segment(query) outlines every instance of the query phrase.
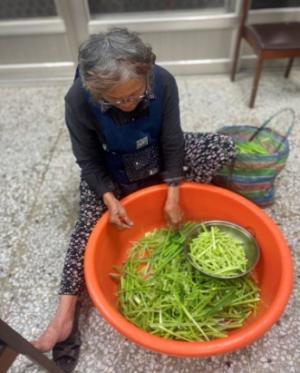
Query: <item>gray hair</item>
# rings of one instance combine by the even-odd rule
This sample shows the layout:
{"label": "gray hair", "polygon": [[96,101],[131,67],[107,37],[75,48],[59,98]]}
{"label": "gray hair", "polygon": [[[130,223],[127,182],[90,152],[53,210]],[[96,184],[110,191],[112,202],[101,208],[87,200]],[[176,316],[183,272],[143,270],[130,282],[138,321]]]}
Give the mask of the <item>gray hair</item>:
{"label": "gray hair", "polygon": [[125,82],[131,79],[137,79],[146,78],[149,84],[152,73],[152,69],[156,57],[152,51],[151,47],[143,42],[136,33],[130,32],[125,28],[112,28],[109,32],[96,34],[92,35],[84,42],[80,45],[78,59],[80,75],[84,86],[88,89],[94,98],[98,99],[102,98],[104,93],[109,91],[120,83]]}

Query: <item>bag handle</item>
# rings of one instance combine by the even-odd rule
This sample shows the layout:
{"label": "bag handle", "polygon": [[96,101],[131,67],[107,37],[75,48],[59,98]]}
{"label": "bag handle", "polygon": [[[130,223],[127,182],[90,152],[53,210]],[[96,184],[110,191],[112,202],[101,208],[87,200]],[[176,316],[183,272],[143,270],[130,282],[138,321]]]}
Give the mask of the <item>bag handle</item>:
{"label": "bag handle", "polygon": [[253,141],[262,130],[271,122],[273,118],[279,115],[283,112],[289,112],[293,115],[292,116],[291,122],[286,132],[275,151],[276,152],[279,150],[283,142],[290,134],[294,126],[296,117],[295,111],[291,108],[284,108],[272,115],[266,120],[263,123],[252,135],[249,140],[249,141]]}

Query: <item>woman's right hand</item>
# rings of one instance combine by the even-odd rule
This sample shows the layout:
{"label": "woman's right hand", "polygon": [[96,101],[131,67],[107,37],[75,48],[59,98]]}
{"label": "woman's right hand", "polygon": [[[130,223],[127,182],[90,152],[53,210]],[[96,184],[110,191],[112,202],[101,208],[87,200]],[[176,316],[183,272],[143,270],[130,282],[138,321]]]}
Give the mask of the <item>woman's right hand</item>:
{"label": "woman's right hand", "polygon": [[133,226],[133,223],[129,218],[125,209],[120,202],[111,192],[108,192],[103,194],[103,200],[108,210],[109,216],[109,222],[114,225],[118,228],[121,229],[125,229],[129,228]]}

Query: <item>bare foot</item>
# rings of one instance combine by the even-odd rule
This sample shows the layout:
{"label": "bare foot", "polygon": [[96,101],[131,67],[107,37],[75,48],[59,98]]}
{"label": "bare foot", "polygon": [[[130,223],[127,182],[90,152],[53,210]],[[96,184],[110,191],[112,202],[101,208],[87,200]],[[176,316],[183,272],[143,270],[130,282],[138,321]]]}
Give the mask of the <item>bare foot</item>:
{"label": "bare foot", "polygon": [[34,346],[42,352],[47,352],[51,350],[56,343],[63,341],[68,338],[72,330],[74,320],[77,297],[73,296],[63,295],[60,299],[58,309],[54,318],[49,324],[45,332],[43,332],[37,340],[31,342]]}
{"label": "bare foot", "polygon": [[73,324],[73,320],[68,320],[64,322],[59,320],[57,321],[54,319],[48,326],[45,332],[42,333],[40,337],[36,340],[31,343],[42,352],[46,352],[51,351],[55,344],[64,340],[67,339],[71,332]]}

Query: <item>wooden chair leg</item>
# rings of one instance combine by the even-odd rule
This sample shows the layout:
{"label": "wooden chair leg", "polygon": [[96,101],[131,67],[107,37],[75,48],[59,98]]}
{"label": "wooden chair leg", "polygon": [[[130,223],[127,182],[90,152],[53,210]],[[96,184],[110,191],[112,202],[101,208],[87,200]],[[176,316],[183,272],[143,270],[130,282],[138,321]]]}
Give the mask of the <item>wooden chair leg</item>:
{"label": "wooden chair leg", "polygon": [[233,64],[231,72],[231,81],[233,82],[235,79],[236,71],[239,58],[241,42],[242,40],[242,35],[241,31],[239,31],[237,39],[237,41],[234,54]]}
{"label": "wooden chair leg", "polygon": [[286,69],[284,77],[287,78],[288,78],[293,64],[294,58],[290,58]]}
{"label": "wooden chair leg", "polygon": [[6,372],[5,370],[1,370],[2,366],[2,362],[8,368],[13,362],[17,354],[21,354],[26,356],[32,361],[40,366],[50,373],[63,373],[61,369],[51,360],[38,350],[29,342],[2,320],[0,318],[0,338],[1,342],[0,367],[0,372]]}
{"label": "wooden chair leg", "polygon": [[19,354],[9,347],[0,339],[0,360],[1,372],[7,372],[11,366],[18,355]]}
{"label": "wooden chair leg", "polygon": [[258,60],[257,60],[255,76],[253,84],[252,90],[249,107],[252,108],[254,107],[255,100],[259,82],[263,64],[263,58],[260,56],[258,56]]}

